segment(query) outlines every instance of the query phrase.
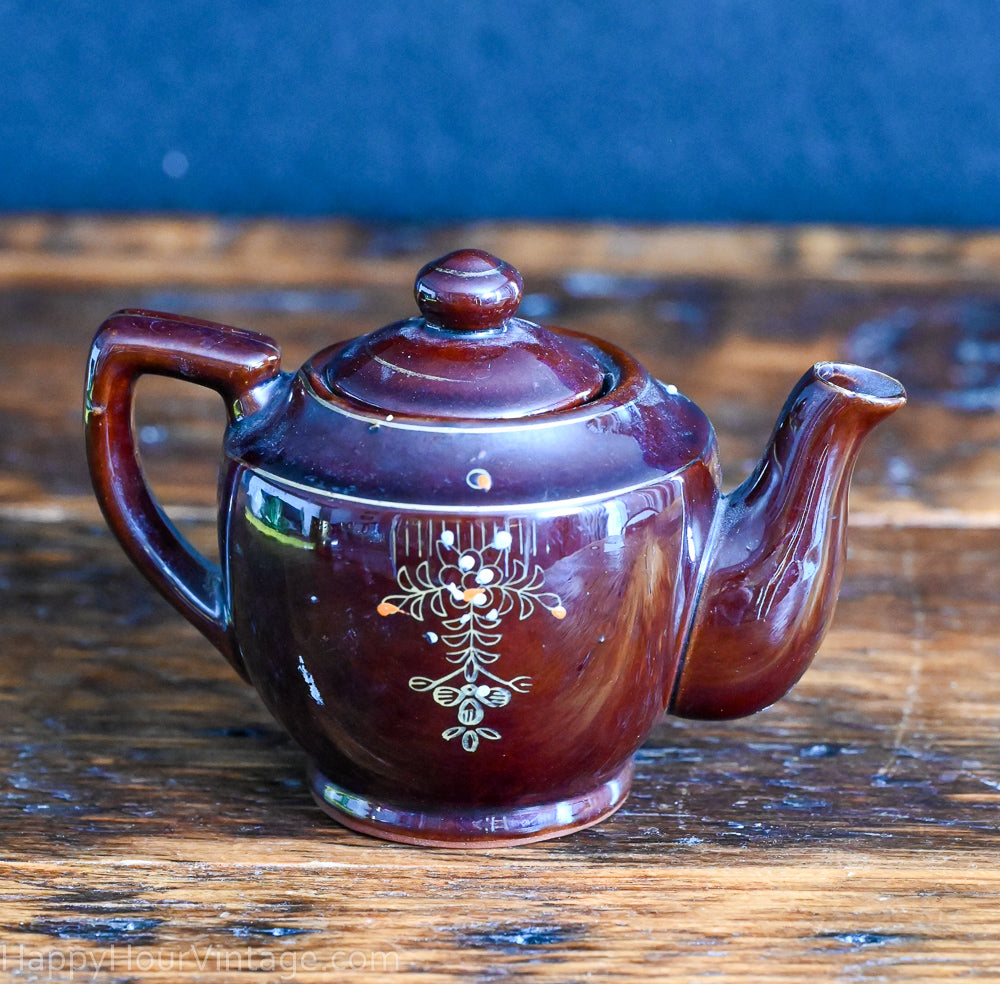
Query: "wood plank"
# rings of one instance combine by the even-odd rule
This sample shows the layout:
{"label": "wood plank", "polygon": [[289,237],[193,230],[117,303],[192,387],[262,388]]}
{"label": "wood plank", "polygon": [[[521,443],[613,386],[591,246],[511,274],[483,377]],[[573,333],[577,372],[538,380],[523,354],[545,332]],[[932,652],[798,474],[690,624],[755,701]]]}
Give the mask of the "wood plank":
{"label": "wood plank", "polygon": [[992,285],[1000,275],[1000,236],[989,231],[893,230],[820,226],[626,226],[607,224],[487,222],[454,226],[368,226],[340,220],[217,220],[209,218],[107,217],[88,215],[0,216],[0,285],[70,286],[181,283],[213,286],[330,284],[349,283],[391,287],[431,258],[468,245],[488,249],[536,276],[577,269],[629,276],[734,278],[759,283],[794,280],[921,286],[936,282]]}
{"label": "wood plank", "polygon": [[[8,781],[0,807],[0,941],[25,952],[96,961],[159,961],[230,960],[211,980],[235,979],[248,968],[282,957],[301,968],[357,953],[442,982],[499,972],[572,981],[592,972],[634,981],[651,971],[765,980],[879,972],[891,980],[937,979],[961,974],[988,979],[997,969],[1000,878],[996,870],[1000,707],[1000,629],[994,616],[1000,531],[869,530],[856,539],[836,623],[819,660],[791,697],[751,719],[724,724],[665,720],[639,755],[636,788],[625,808],[607,823],[562,840],[502,852],[429,851],[376,842],[329,823],[312,805],[302,781],[302,757],[271,722],[255,694],[141,582],[99,525],[0,522],[0,574],[4,588],[2,697],[7,725],[0,770]],[[203,524],[188,531],[202,541],[212,532]],[[176,981],[176,965],[159,976]]]}
{"label": "wood plank", "polygon": [[[999,979],[1000,975],[1000,744],[1000,487],[999,237],[981,234],[810,229],[663,229],[497,225],[457,229],[377,229],[338,223],[260,223],[24,217],[0,219],[0,413],[5,421],[0,472],[0,979],[218,981],[351,979],[449,981],[647,979],[746,981]],[[88,487],[80,421],[84,364],[92,331],[116,307],[162,307],[243,325],[276,336],[291,368],[321,346],[411,313],[410,283],[419,264],[470,236],[525,268],[532,317],[610,338],[693,397],[716,423],[730,486],[741,480],[760,452],[788,388],[816,359],[854,359],[902,376],[912,405],[877,429],[857,468],[848,566],[835,622],[815,664],[789,697],[751,719],[722,723],[663,720],[638,755],[635,788],[624,809],[601,825],[555,842],[470,853],[380,843],[340,828],[315,809],[303,780],[303,760],[252,690],[138,577],[106,530]],[[164,380],[142,381],[138,419],[147,470],[186,535],[210,552],[222,410],[213,394]]]}

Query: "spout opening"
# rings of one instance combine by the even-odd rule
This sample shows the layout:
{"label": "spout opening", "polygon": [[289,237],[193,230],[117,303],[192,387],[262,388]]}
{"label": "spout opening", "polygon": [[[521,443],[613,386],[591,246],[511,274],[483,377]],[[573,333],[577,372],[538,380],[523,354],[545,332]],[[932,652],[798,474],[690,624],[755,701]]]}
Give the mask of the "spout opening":
{"label": "spout opening", "polygon": [[825,362],[817,364],[814,368],[816,378],[830,387],[841,391],[854,399],[861,399],[872,404],[893,407],[901,405],[906,402],[906,392],[901,383],[889,375],[857,365],[842,363]]}

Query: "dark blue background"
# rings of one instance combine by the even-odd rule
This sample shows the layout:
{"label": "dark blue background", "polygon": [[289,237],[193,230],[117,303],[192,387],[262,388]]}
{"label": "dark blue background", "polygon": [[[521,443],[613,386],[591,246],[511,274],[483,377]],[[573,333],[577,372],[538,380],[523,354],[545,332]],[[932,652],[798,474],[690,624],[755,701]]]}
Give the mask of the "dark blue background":
{"label": "dark blue background", "polygon": [[613,3],[542,0],[502,5],[483,2],[238,2],[234,0],[113,0],[77,5],[47,0],[0,0],[0,209],[192,210],[244,214],[327,214],[402,220],[526,217],[646,220],[799,221],[982,225],[1000,222],[1000,3],[993,0],[668,0]]}

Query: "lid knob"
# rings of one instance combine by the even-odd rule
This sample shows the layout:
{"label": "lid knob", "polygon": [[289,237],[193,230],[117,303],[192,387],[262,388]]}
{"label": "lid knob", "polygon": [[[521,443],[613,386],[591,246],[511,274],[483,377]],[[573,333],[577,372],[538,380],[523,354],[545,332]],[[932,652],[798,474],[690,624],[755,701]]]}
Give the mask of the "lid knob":
{"label": "lid knob", "polygon": [[523,291],[523,280],[516,269],[485,251],[466,249],[451,253],[422,267],[416,279],[414,291],[417,303],[428,325],[436,328],[462,332],[481,331],[502,327],[518,309]]}

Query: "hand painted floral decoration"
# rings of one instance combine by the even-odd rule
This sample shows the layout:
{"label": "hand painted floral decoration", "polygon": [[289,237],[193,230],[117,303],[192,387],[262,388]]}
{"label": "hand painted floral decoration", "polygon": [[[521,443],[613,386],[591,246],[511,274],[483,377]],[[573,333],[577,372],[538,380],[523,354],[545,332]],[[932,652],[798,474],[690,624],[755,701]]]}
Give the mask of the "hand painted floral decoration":
{"label": "hand painted floral decoration", "polygon": [[487,709],[507,706],[514,693],[526,693],[533,683],[529,675],[506,679],[494,671],[501,654],[497,649],[502,639],[501,622],[515,611],[520,621],[531,617],[539,606],[559,620],[567,614],[557,594],[542,591],[544,576],[541,567],[511,556],[513,538],[509,529],[496,530],[491,541],[478,548],[460,549],[457,530],[444,529],[434,543],[434,556],[419,563],[412,573],[404,566],[398,569],[397,581],[402,593],[385,596],[376,609],[381,616],[404,614],[422,623],[428,611],[440,620],[441,634],[429,630],[424,636],[431,644],[440,640],[447,647],[446,659],[456,668],[437,678],[414,676],[408,686],[416,692],[430,692],[437,705],[457,708],[457,724],[441,732],[447,742],[460,737],[462,749],[475,753],[482,739],[494,741],[501,739],[500,731],[483,725]]}

